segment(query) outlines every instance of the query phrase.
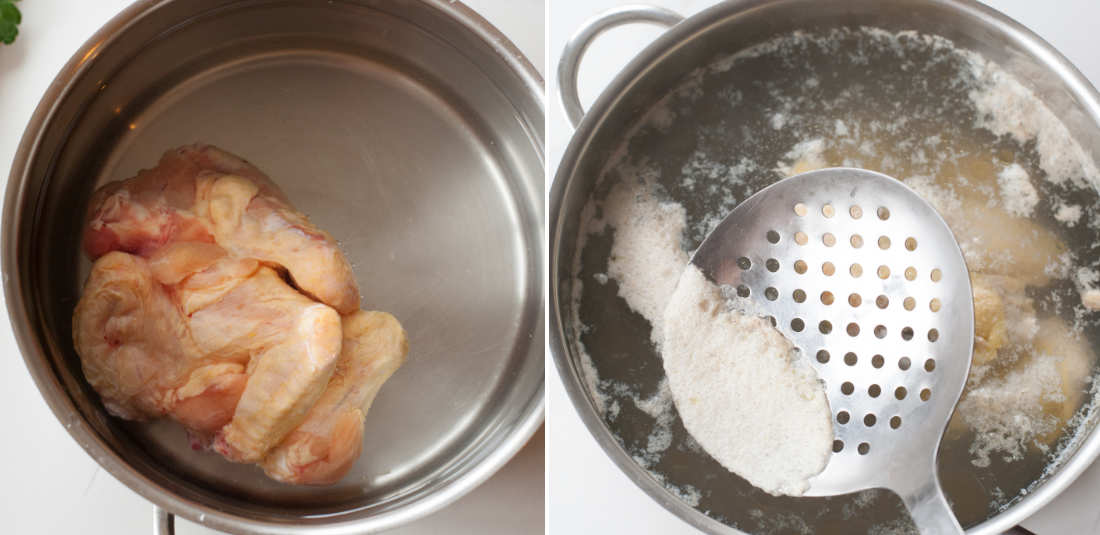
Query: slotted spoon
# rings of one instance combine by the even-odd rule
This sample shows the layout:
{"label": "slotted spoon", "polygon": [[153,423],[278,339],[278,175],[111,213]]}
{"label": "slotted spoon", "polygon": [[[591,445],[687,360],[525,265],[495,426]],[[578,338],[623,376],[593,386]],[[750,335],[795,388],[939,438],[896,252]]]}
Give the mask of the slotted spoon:
{"label": "slotted spoon", "polygon": [[811,479],[807,496],[827,496],[885,487],[901,496],[921,534],[964,533],[940,488],[936,468],[937,450],[945,428],[964,387],[971,363],[974,328],[973,303],[967,268],[957,242],[941,216],[921,196],[890,176],[859,169],[831,168],[800,174],[767,187],[740,204],[707,237],[691,259],[714,283],[733,286],[742,297],[752,297],[783,334],[810,359],[824,383],[833,419],[834,449],[823,472]]}

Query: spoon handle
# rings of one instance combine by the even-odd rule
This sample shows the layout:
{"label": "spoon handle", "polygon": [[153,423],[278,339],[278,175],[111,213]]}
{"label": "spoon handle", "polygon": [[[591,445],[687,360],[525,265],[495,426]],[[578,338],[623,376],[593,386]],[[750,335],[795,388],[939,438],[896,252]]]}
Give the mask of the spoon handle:
{"label": "spoon handle", "polygon": [[930,477],[906,491],[901,489],[897,491],[908,509],[914,523],[922,535],[963,535],[964,531],[956,518],[947,501],[938,482],[934,470]]}

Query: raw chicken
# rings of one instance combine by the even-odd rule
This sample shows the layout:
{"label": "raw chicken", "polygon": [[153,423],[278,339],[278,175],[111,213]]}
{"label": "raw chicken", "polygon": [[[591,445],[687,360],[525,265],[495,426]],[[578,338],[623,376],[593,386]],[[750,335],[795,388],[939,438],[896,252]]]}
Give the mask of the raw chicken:
{"label": "raw chicken", "polygon": [[93,260],[110,251],[122,251],[147,256],[167,244],[186,241],[216,243],[235,256],[255,259],[285,268],[299,290],[345,314],[358,310],[359,292],[349,264],[330,235],[314,226],[307,218],[292,207],[277,186],[251,164],[215,147],[194,145],[166,152],[156,168],[141,171],[136,177],[104,186],[91,199],[83,246]]}
{"label": "raw chicken", "polygon": [[85,250],[95,261],[73,318],[73,340],[88,380],[113,415],[138,421],[170,416],[228,460],[259,464],[276,480],[301,484],[328,484],[344,476],[360,453],[364,416],[383,382],[401,365],[408,351],[404,330],[389,313],[358,311],[359,294],[350,267],[330,236],[312,225],[261,172],[242,160],[211,146],[190,146],[167,152],[157,167],[128,180],[109,184],[94,194],[84,237]]}
{"label": "raw chicken", "polygon": [[362,443],[364,417],[383,383],[403,363],[407,350],[406,333],[396,319],[388,313],[360,311],[343,319],[343,350],[328,387],[309,413],[304,422],[267,456],[261,465],[269,476],[280,481],[302,484],[327,484],[335,482],[346,473],[359,454]]}
{"label": "raw chicken", "polygon": [[[127,253],[112,252],[97,260],[74,315],[74,340],[88,379],[112,412],[127,419],[146,419],[170,415],[194,431],[217,434],[216,449],[231,460],[256,462],[302,420],[327,385],[341,348],[341,318],[331,307],[311,300],[291,288],[271,269],[251,259],[222,256],[176,283],[157,278],[159,266],[168,262],[159,253],[151,262]],[[214,245],[185,242],[160,249],[180,259],[212,252],[194,253],[192,249],[218,248]]]}

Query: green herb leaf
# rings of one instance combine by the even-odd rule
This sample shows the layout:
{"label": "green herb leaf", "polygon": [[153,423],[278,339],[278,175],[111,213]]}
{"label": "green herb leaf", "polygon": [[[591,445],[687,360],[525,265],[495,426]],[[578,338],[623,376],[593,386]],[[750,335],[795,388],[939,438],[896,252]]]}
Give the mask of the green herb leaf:
{"label": "green herb leaf", "polygon": [[0,42],[7,44],[11,44],[15,39],[18,34],[18,26],[21,22],[21,13],[13,3],[13,0],[0,0]]}

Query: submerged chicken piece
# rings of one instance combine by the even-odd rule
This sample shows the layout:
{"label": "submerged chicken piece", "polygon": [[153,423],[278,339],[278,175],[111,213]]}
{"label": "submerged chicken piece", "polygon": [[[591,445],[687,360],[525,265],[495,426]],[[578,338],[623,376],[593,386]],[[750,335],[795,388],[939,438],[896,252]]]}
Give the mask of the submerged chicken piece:
{"label": "submerged chicken piece", "polygon": [[217,451],[229,459],[240,462],[256,462],[304,418],[306,413],[323,391],[333,371],[341,346],[340,316],[330,307],[312,300],[287,285],[274,270],[251,259],[226,257],[174,287],[182,309],[189,317],[188,323],[197,346],[204,354],[220,356],[239,355],[247,360],[248,381],[230,421],[219,431],[214,444]]}
{"label": "submerged chicken piece", "polygon": [[[1034,341],[1036,354],[1057,359],[1056,367],[1059,379],[1059,392],[1048,399],[1044,399],[1043,408],[1047,413],[1057,418],[1059,422],[1059,429],[1069,421],[1085,401],[1090,374],[1095,356],[1088,342],[1081,333],[1075,332],[1059,318],[1047,318],[1039,323],[1038,332]],[[1057,433],[1050,433],[1040,439],[1047,444],[1052,444],[1061,436]]]}
{"label": "submerged chicken piece", "polygon": [[[180,313],[166,289],[155,280],[148,263],[143,259],[123,252],[111,252],[95,262],[73,316],[74,344],[81,358],[85,377],[102,398],[105,405],[112,414],[129,419],[143,420],[167,415],[172,408],[175,389],[184,384],[189,374],[204,364],[204,357],[194,343],[184,317]],[[196,384],[184,393],[201,391]]]}
{"label": "submerged chicken piece", "polygon": [[996,359],[997,353],[1006,341],[1006,336],[1004,304],[1001,296],[994,288],[990,287],[987,280],[979,274],[973,274],[971,280],[973,297],[975,338],[973,353],[972,366],[984,365]]}
{"label": "submerged chicken piece", "polygon": [[243,160],[213,146],[193,145],[166,152],[155,168],[141,171],[136,177],[103,186],[91,199],[83,246],[93,260],[110,251],[123,251],[147,257],[166,245],[179,242],[199,242],[216,243],[235,256],[255,259],[285,268],[298,289],[345,314],[358,310],[359,292],[349,264],[331,236],[314,225],[302,214],[294,209],[276,185],[255,167]]}
{"label": "submerged chicken piece", "polygon": [[271,477],[289,483],[328,484],[344,476],[360,453],[364,416],[382,384],[401,365],[408,351],[405,333],[396,319],[386,313],[358,311],[359,293],[349,265],[332,238],[294,209],[276,186],[256,168],[232,155],[210,146],[188,146],[167,152],[155,168],[141,172],[134,178],[105,185],[92,198],[84,234],[84,249],[95,262],[73,316],[73,336],[86,376],[112,414],[137,421],[169,416],[186,426],[194,445],[206,444],[231,461],[260,464]]}
{"label": "submerged chicken piece", "polygon": [[247,381],[246,369],[247,355],[232,354],[219,357],[206,354],[196,345],[186,318],[174,303],[169,289],[159,283],[149,263],[139,257],[120,252],[112,252],[102,257],[94,264],[83,295],[74,312],[73,325],[74,344],[81,358],[85,377],[101,396],[108,411],[122,418],[140,420],[171,416],[193,430],[203,433],[214,432],[229,422]]}
{"label": "submerged chicken piece", "polygon": [[215,245],[185,242],[161,248],[150,261],[123,252],[111,252],[97,260],[74,315],[74,341],[89,381],[113,413],[127,419],[145,419],[169,415],[194,431],[217,434],[216,449],[232,461],[256,462],[301,421],[328,384],[341,348],[341,317],[330,307],[307,298],[286,284],[275,271],[256,261],[228,256]]}
{"label": "submerged chicken piece", "polygon": [[171,416],[192,431],[205,435],[214,433],[230,422],[243,392],[247,385],[248,377],[245,366],[237,363],[226,362],[202,366],[193,371],[186,382],[174,391],[175,402],[171,410]]}
{"label": "submerged chicken piece", "polygon": [[304,422],[269,453],[262,463],[265,472],[272,478],[289,483],[318,485],[334,483],[346,474],[361,451],[364,418],[381,386],[403,362],[408,352],[406,332],[393,316],[384,312],[360,311],[343,319],[343,348],[334,373],[324,393],[310,411]]}

